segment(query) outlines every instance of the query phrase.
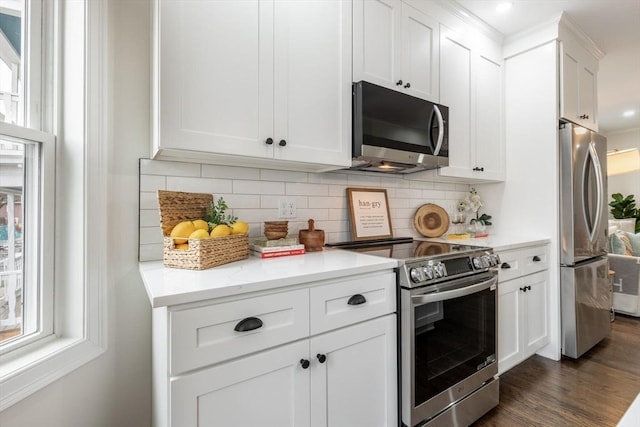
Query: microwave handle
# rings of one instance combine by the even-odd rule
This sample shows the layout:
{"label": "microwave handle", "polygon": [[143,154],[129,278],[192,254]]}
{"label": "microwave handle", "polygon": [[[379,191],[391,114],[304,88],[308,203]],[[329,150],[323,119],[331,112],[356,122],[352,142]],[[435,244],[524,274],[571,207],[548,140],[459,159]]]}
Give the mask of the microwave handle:
{"label": "microwave handle", "polygon": [[438,131],[439,129],[438,137],[435,149],[434,150],[434,155],[438,155],[441,148],[444,136],[444,123],[441,111],[440,110],[437,105],[433,105],[435,111],[438,122]]}
{"label": "microwave handle", "polygon": [[490,279],[470,286],[469,286],[443,292],[436,292],[413,296],[411,298],[412,305],[415,306],[423,305],[429,303],[448,300],[472,294],[486,289],[493,288],[490,290],[495,290],[495,286],[497,282],[497,274]]}

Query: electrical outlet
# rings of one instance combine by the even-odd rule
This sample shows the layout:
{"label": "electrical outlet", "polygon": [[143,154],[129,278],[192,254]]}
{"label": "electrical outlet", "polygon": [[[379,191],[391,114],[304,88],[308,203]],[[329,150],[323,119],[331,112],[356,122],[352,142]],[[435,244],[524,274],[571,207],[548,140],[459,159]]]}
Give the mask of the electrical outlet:
{"label": "electrical outlet", "polygon": [[290,199],[280,199],[278,202],[278,218],[283,219],[289,219],[296,218],[297,213],[296,212],[296,203],[294,199]]}

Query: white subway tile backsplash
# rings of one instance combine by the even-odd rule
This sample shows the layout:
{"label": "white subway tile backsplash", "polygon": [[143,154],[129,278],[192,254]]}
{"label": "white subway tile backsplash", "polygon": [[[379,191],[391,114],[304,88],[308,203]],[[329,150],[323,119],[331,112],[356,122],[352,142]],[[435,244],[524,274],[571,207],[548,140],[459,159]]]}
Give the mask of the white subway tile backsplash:
{"label": "white subway tile backsplash", "polygon": [[202,177],[213,178],[231,179],[260,180],[260,170],[248,168],[217,165],[202,165]]}
{"label": "white subway tile backsplash", "polygon": [[269,194],[273,195],[276,194],[285,195],[285,183],[281,182],[265,181],[245,181],[233,180],[233,193],[238,194],[256,194],[254,195]]}
{"label": "white subway tile backsplash", "polygon": [[286,183],[286,195],[295,195],[318,196],[328,196],[328,185],[324,184],[318,184],[296,183]]}
{"label": "white subway tile backsplash", "polygon": [[166,190],[166,176],[142,175],[140,177],[140,191],[149,191]]}
{"label": "white subway tile backsplash", "polygon": [[163,161],[144,159],[140,159],[140,173],[144,175],[180,176],[189,177],[199,177],[201,174],[201,165],[196,163],[175,162],[169,161]]}
{"label": "white subway tile backsplash", "polygon": [[449,213],[454,212],[458,200],[466,196],[470,187],[465,184],[433,182],[433,171],[407,175],[386,175],[348,171],[340,171],[328,173],[311,173],[161,161],[142,159],[140,165],[140,261],[162,260],[162,242],[156,191],[162,189],[214,194],[214,198],[223,197],[230,208],[229,212],[250,224],[250,237],[263,236],[263,221],[278,220],[278,204],[281,199],[294,200],[297,210],[296,218],[289,219],[289,235],[297,237],[299,229],[308,229],[307,219],[314,219],[316,228],[324,230],[326,243],[352,240],[346,188],[381,188],[387,191],[393,234],[398,237],[422,237],[413,228],[413,218],[417,209],[425,203],[434,203],[441,206]]}
{"label": "white subway tile backsplash", "polygon": [[264,181],[277,181],[293,183],[306,183],[308,180],[308,174],[303,172],[287,171],[264,169],[260,169],[260,179]]}
{"label": "white subway tile backsplash", "polygon": [[228,179],[200,178],[179,177],[173,176],[167,176],[167,190],[174,191],[179,191],[201,193],[210,193],[214,195],[214,197],[221,193],[232,193],[232,180]]}

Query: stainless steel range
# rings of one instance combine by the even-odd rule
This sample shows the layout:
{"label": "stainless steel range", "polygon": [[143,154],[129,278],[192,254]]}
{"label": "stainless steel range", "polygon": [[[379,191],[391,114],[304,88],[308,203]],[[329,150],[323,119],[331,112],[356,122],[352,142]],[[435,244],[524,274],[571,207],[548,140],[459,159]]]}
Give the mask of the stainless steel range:
{"label": "stainless steel range", "polygon": [[497,376],[497,267],[501,264],[493,249],[450,243],[393,239],[389,241],[333,245],[346,249],[398,259],[399,344],[399,365],[401,422],[403,426],[468,426],[499,403],[499,380]]}

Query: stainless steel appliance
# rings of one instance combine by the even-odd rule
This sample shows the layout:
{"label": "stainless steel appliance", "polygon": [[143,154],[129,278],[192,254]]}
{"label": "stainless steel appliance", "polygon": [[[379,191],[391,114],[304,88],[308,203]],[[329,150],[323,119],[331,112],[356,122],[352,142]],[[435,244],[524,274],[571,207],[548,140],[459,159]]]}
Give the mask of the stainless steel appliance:
{"label": "stainless steel appliance", "polygon": [[577,359],[605,337],[611,329],[610,318],[611,298],[606,251],[608,240],[607,212],[606,138],[585,128],[569,123],[560,123],[560,265],[562,354]]}
{"label": "stainless steel appliance", "polygon": [[399,362],[401,426],[468,426],[499,403],[499,380],[497,376],[497,266],[501,263],[491,248],[482,248],[464,245],[426,241],[409,240],[374,244],[337,244],[345,248],[380,256],[398,259],[399,311]]}
{"label": "stainless steel appliance", "polygon": [[353,83],[353,137],[352,148],[353,152],[352,169],[392,173],[408,173],[426,169],[448,166],[448,108],[437,104],[366,82]]}

